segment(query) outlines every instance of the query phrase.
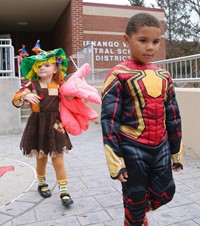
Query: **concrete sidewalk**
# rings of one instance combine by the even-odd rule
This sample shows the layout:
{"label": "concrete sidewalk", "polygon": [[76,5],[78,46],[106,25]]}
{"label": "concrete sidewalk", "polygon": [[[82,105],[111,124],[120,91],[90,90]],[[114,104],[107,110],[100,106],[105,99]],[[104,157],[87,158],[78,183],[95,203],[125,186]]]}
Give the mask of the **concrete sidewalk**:
{"label": "concrete sidewalk", "polygon": [[[69,179],[68,190],[75,203],[68,208],[64,208],[61,204],[54,171],[50,161],[47,168],[47,181],[52,191],[52,195],[49,199],[44,199],[37,193],[37,181],[35,177],[35,160],[32,158],[24,157],[19,149],[19,144],[21,136],[0,136],[0,167],[14,166],[14,169],[3,174],[0,178],[0,225],[9,226],[62,226],[123,226],[123,210],[121,194],[121,186],[119,182],[111,179],[108,172],[102,144],[101,128],[99,124],[91,123],[88,131],[79,136],[71,138],[74,148],[70,153],[65,155],[65,161]],[[184,169],[181,173],[174,173],[177,189],[175,197],[169,204],[155,211],[148,214],[149,226],[193,226],[200,225],[200,159],[186,155]]]}

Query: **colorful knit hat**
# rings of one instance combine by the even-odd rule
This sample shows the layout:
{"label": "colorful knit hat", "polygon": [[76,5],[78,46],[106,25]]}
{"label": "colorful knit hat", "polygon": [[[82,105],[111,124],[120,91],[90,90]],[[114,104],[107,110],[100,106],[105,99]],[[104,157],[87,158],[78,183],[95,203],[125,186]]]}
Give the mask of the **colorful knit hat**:
{"label": "colorful knit hat", "polygon": [[21,62],[23,58],[29,56],[28,52],[26,51],[25,46],[26,45],[22,44],[22,48],[18,50],[18,51],[20,58],[20,62]]}
{"label": "colorful knit hat", "polygon": [[26,45],[22,44],[22,48],[17,51],[19,52],[21,57],[25,57],[29,56],[29,55],[26,49],[25,50],[25,46]]}
{"label": "colorful knit hat", "polygon": [[37,40],[36,44],[35,45],[32,49],[33,53],[34,51],[36,55],[37,54],[43,52],[43,51],[40,46],[40,40]]}
{"label": "colorful knit hat", "polygon": [[45,63],[47,62],[52,63],[60,64],[61,66],[62,78],[63,76],[63,79],[66,74],[68,63],[66,55],[63,49],[62,48],[58,48],[50,51],[45,51],[41,52],[36,55],[31,56],[23,58],[22,62],[21,63],[21,70],[22,76],[26,78],[28,80],[37,80],[37,74],[36,76],[39,67]]}

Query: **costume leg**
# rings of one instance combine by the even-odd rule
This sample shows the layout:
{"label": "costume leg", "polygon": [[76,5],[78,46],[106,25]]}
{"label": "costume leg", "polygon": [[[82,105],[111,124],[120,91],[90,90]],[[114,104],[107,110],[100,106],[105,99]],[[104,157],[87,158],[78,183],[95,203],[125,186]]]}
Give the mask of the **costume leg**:
{"label": "costume leg", "polygon": [[61,156],[54,157],[52,158],[52,162],[56,175],[57,182],[59,180],[65,180],[67,181],[66,169],[65,168],[64,159],[63,155]]}
{"label": "costume leg", "polygon": [[173,196],[175,192],[175,185],[172,174],[171,164],[171,160],[170,156],[168,143],[166,143],[158,152],[154,157],[154,161],[152,165],[152,169],[151,174],[149,185],[149,191],[150,195],[149,200],[150,200],[149,205],[149,209],[156,209],[172,200]]}
{"label": "costume leg", "polygon": [[148,184],[150,168],[151,159],[152,159],[151,155],[138,147],[133,147],[126,145],[123,149],[124,158],[128,174],[128,179],[126,183],[122,183],[123,199],[124,203],[125,219],[124,225],[142,226],[144,222],[145,215],[148,203]]}
{"label": "costume leg", "polygon": [[38,191],[42,197],[47,198],[51,196],[51,193],[49,189],[48,188],[48,184],[46,182],[46,167],[48,159],[48,156],[46,156],[41,158],[37,157],[36,160],[36,169],[38,180],[39,180]]}
{"label": "costume leg", "polygon": [[46,156],[41,158],[37,157],[36,158],[36,169],[37,175],[42,176],[44,176],[45,178],[46,174],[46,167],[48,159],[48,156]]}
{"label": "costume leg", "polygon": [[63,205],[67,207],[68,206],[73,203],[73,201],[67,191],[67,177],[65,167],[64,160],[64,156],[62,155],[63,156],[59,156],[52,158],[52,163],[56,173],[57,182],[58,184],[60,195],[61,200]]}

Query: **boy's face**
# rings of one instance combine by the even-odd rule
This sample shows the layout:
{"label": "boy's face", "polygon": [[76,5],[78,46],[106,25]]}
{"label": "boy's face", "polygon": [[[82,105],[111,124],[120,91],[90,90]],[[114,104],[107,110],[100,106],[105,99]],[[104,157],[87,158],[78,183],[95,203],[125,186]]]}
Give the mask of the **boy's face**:
{"label": "boy's face", "polygon": [[57,71],[56,65],[52,63],[47,62],[45,63],[40,66],[39,66],[37,74],[38,77],[42,79],[51,79],[53,76]]}
{"label": "boy's face", "polygon": [[136,33],[133,33],[130,37],[126,34],[124,34],[124,38],[130,49],[130,56],[132,60],[142,63],[148,63],[152,61],[154,56],[156,55],[159,49],[160,42],[161,38],[161,31],[160,29],[156,27],[152,27],[144,26],[145,27],[140,27]]}

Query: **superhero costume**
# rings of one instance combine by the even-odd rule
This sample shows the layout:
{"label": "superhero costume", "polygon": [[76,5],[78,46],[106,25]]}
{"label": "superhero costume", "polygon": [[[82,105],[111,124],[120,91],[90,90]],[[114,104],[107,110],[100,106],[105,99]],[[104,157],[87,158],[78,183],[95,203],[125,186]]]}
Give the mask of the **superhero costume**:
{"label": "superhero costume", "polygon": [[181,120],[173,86],[170,74],[165,70],[159,68],[151,63],[147,64],[139,64],[131,60],[126,61],[114,67],[109,73],[102,89],[102,109],[101,120],[105,152],[108,166],[111,176],[114,180],[123,172],[127,170],[128,174],[128,179],[126,183],[122,183],[123,196],[125,213],[125,225],[142,225],[146,212],[152,209],[155,209],[168,202],[172,199],[175,192],[175,184],[172,176],[171,157],[173,161],[173,164],[182,167]]}

